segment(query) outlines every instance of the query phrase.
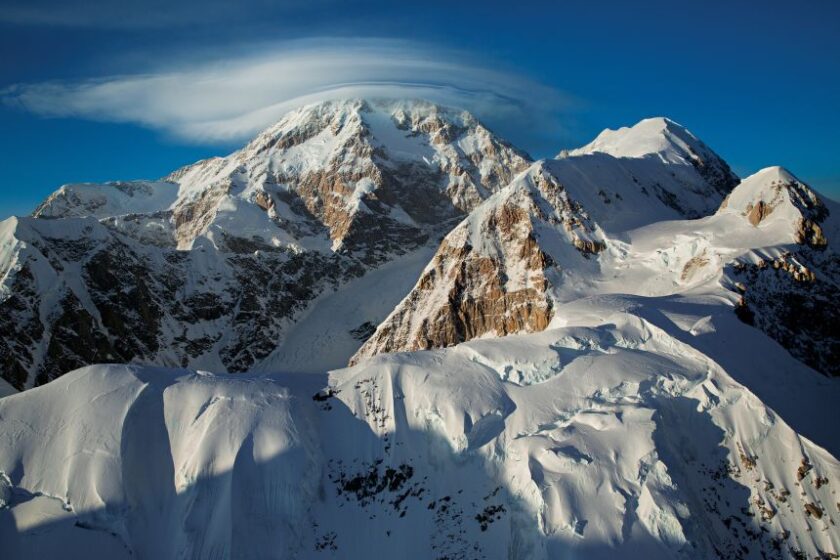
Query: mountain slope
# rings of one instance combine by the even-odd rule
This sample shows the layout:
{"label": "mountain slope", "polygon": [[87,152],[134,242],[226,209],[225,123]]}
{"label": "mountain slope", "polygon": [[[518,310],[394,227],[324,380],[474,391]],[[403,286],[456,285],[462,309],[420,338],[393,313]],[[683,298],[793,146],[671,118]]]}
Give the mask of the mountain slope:
{"label": "mountain slope", "polygon": [[[739,317],[768,334],[798,358],[826,375],[837,375],[838,354],[836,293],[840,282],[840,259],[828,242],[840,232],[827,202],[781,167],[762,170],[733,189],[716,214],[696,220],[655,221],[633,230],[603,230],[599,219],[614,226],[636,221],[617,204],[597,206],[592,193],[616,159],[605,155],[595,174],[582,174],[592,160],[580,167],[578,159],[600,157],[596,154],[538,163],[475,211],[450,233],[414,288],[351,360],[352,364],[379,353],[442,347],[483,336],[544,330],[560,305],[594,294],[632,294],[655,298],[681,293],[717,298],[718,305],[732,306]],[[547,226],[542,208],[551,197],[532,200],[512,212],[506,193],[531,192],[535,183],[549,186],[563,197],[553,210],[574,213]],[[500,213],[527,225],[498,233],[496,226]],[[636,185],[623,178],[610,183],[614,189]],[[647,166],[660,166],[666,173],[670,165],[645,160]],[[523,292],[508,288],[508,284],[528,286]],[[529,275],[522,284],[523,270]]]}
{"label": "mountain slope", "polygon": [[176,252],[134,242],[92,217],[55,220],[15,217],[3,223],[15,245],[1,273],[4,298],[0,304],[4,312],[0,317],[5,378],[18,388],[44,383],[60,372],[92,363],[133,361],[179,365],[196,364],[213,369],[242,370],[271,352],[295,315],[322,291],[336,288],[340,283],[365,272],[358,263],[326,252],[298,253],[279,250],[245,254],[219,252],[205,245],[188,252]]}
{"label": "mountain slope", "polygon": [[331,368],[345,363],[360,343],[352,332],[367,323],[378,324],[414,283],[400,278],[397,270],[388,278],[393,289],[380,291],[381,302],[332,332],[336,354],[315,346],[304,356],[300,347],[277,353],[300,319],[311,314],[313,304],[370,271],[405,255],[404,262],[423,257],[454,222],[528,165],[528,157],[493,135],[469,114],[423,102],[381,102],[350,100],[307,106],[289,114],[236,153],[190,165],[157,182],[140,181],[63,186],[40,206],[33,217],[7,220],[0,229],[0,341],[4,378],[20,389],[45,382],[61,372],[92,363],[113,361],[199,367],[216,371],[240,371],[258,366],[270,356],[265,367],[311,368],[315,356]]}
{"label": "mountain slope", "polygon": [[788,238],[788,243],[777,251],[765,251],[750,260],[733,264],[731,275],[737,290],[743,294],[737,309],[741,319],[765,332],[803,362],[828,375],[840,376],[840,341],[836,334],[840,329],[840,303],[836,297],[840,289],[840,257],[832,245],[840,236],[840,207],[828,200],[821,199],[816,193],[785,169],[776,167],[765,169],[744,180],[723,204],[718,214],[736,215],[748,221],[756,230],[775,231]]}
{"label": "mountain slope", "polygon": [[711,214],[739,181],[725,161],[684,127],[666,118],[644,119],[632,127],[604,131],[594,140],[582,148],[561,152],[552,171],[563,181],[585,187],[575,194],[606,229],[613,231],[630,229],[666,219],[697,218]]}
{"label": "mountain slope", "polygon": [[542,164],[538,163],[480,206],[444,238],[437,252],[412,291],[378,329],[353,358],[353,362],[383,352],[414,350],[446,346],[485,335],[502,336],[513,333],[543,330],[551,320],[553,301],[549,293],[553,276],[556,283],[561,268],[575,261],[581,262],[604,249],[603,235],[586,214]]}
{"label": "mountain slope", "polygon": [[[590,558],[791,558],[834,554],[839,546],[832,488],[840,474],[840,463],[825,449],[801,436],[709,356],[677,339],[678,323],[653,323],[607,299],[565,311],[570,322],[579,324],[529,335],[471,342],[448,350],[384,356],[329,376],[224,375],[120,366],[98,366],[76,371],[44,387],[0,400],[0,477],[5,505],[0,511],[0,534],[12,558],[53,551],[73,559],[94,546],[115,558],[218,554],[246,558],[366,558],[373,549],[394,557],[552,558],[584,555]],[[795,368],[803,394],[836,396],[838,387],[784,356],[778,366]],[[716,330],[753,331],[728,313],[714,316],[694,337],[720,346]],[[736,371],[749,365],[750,354],[773,353],[771,340],[747,337]],[[831,423],[812,433],[821,444],[838,451],[840,443]]]}

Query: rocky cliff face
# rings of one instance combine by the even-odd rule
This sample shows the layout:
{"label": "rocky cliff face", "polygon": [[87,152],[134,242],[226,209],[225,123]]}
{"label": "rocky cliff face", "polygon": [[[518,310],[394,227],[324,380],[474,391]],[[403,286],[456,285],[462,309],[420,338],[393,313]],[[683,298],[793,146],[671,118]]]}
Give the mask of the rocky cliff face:
{"label": "rocky cliff face", "polygon": [[448,346],[485,335],[500,336],[514,333],[539,331],[546,328],[552,316],[553,300],[551,294],[552,282],[560,281],[565,260],[594,258],[606,247],[602,234],[586,213],[542,163],[538,163],[475,210],[445,238],[415,287],[358,352],[352,361],[384,352],[406,351]]}
{"label": "rocky cliff face", "polygon": [[737,213],[757,229],[777,229],[785,232],[789,240],[787,245],[751,260],[736,262],[731,269],[737,290],[742,294],[736,310],[743,321],[763,331],[800,360],[826,375],[840,376],[840,342],[836,334],[840,329],[840,304],[836,297],[840,290],[840,258],[829,244],[837,235],[837,210],[831,211],[833,204],[820,198],[815,192],[785,169],[776,167],[763,170],[744,181],[723,203],[719,213]]}
{"label": "rocky cliff face", "polygon": [[[451,224],[499,189],[529,164],[528,156],[493,135],[469,114],[421,102],[386,103],[354,100],[309,106],[293,112],[231,156],[202,161],[172,173],[162,180],[64,186],[42,203],[32,217],[3,222],[0,303],[0,342],[4,377],[20,389],[45,382],[66,371],[93,362],[140,362],[236,371],[252,368],[275,349],[313,300],[399,256],[414,251],[444,235]],[[359,318],[379,322],[381,316]]]}
{"label": "rocky cliff face", "polygon": [[[8,296],[1,302],[0,341],[4,358],[4,377],[17,387],[45,383],[57,374],[89,363],[164,363],[172,365],[201,364],[237,372],[252,366],[273,350],[294,318],[315,296],[365,272],[365,268],[354,260],[319,252],[299,253],[278,249],[248,253],[221,252],[205,245],[186,251],[143,245],[123,236],[91,217],[44,221],[32,218],[19,218],[11,235],[23,246],[7,276]],[[60,227],[63,237],[53,236]],[[78,237],[67,237],[75,229]]]}
{"label": "rocky cliff face", "polygon": [[836,300],[840,289],[840,258],[834,253],[826,254],[803,248],[795,252],[786,252],[771,260],[760,260],[756,263],[735,263],[731,272],[742,295],[735,312],[742,321],[759,329],[783,346],[795,357],[818,371],[830,376],[840,376],[840,340],[835,333],[840,332],[840,303]]}

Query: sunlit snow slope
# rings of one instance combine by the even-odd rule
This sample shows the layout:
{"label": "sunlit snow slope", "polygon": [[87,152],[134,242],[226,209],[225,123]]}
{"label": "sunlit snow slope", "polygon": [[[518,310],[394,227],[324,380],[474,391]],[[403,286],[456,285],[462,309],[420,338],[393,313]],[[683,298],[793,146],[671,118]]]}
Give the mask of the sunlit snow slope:
{"label": "sunlit snow slope", "polygon": [[[732,315],[684,300],[634,313],[641,299],[595,299],[567,310],[574,324],[536,334],[470,342],[452,349],[377,357],[369,363],[323,376],[232,375],[121,366],[94,366],[70,373],[44,387],[0,400],[0,475],[3,503],[0,520],[4,557],[86,558],[93,549],[112,558],[368,558],[372,550],[386,557],[417,558],[720,558],[786,558],[834,553],[840,545],[835,489],[840,479],[836,425],[828,418],[811,422],[807,401],[817,406],[839,399],[838,385],[804,367]],[[762,380],[770,386],[796,375],[796,406],[780,416],[745,385],[758,382],[755,367],[769,363],[777,368]],[[719,346],[722,335],[742,338],[737,360]],[[779,401],[788,390],[780,385],[770,397]],[[795,428],[806,429],[811,439],[796,434]]]}

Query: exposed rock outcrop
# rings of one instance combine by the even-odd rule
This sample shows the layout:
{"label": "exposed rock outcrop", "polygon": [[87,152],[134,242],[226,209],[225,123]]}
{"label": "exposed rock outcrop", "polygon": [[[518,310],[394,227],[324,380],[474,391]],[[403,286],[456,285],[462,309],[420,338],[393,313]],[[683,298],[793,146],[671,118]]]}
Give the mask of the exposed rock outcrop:
{"label": "exposed rock outcrop", "polygon": [[732,270],[737,289],[743,293],[736,309],[739,318],[761,330],[787,349],[792,355],[817,370],[829,376],[840,376],[840,342],[835,334],[840,331],[840,305],[836,296],[840,291],[840,257],[830,249],[824,230],[834,218],[827,205],[812,189],[782,168],[772,167],[763,170],[748,178],[734,190],[718,213],[739,213],[756,228],[766,228],[784,235],[791,248],[778,255],[734,264]]}
{"label": "exposed rock outcrop", "polygon": [[779,167],[771,167],[762,170],[746,179],[728,196],[717,212],[740,212],[754,227],[759,227],[773,219],[778,222],[785,222],[792,233],[792,239],[795,243],[808,245],[820,249],[828,244],[821,224],[827,219],[830,213],[826,205],[813,190],[786,170]]}
{"label": "exposed rock outcrop", "polygon": [[[433,259],[412,291],[357,353],[351,363],[379,353],[443,347],[486,335],[501,336],[514,333],[539,331],[546,328],[552,316],[551,282],[559,278],[564,258],[586,259],[598,254],[607,246],[597,227],[542,163],[538,163],[503,190],[475,210],[445,238]],[[554,247],[559,243],[567,250],[551,253],[542,244]]]}
{"label": "exposed rock outcrop", "polygon": [[831,252],[825,252],[804,246],[799,252],[785,254],[771,260],[760,260],[756,263],[736,263],[733,267],[733,277],[739,284],[743,295],[736,310],[739,318],[761,330],[787,349],[794,357],[826,375],[840,377],[840,341],[836,333],[840,332],[840,302],[836,296],[840,291],[840,257]]}

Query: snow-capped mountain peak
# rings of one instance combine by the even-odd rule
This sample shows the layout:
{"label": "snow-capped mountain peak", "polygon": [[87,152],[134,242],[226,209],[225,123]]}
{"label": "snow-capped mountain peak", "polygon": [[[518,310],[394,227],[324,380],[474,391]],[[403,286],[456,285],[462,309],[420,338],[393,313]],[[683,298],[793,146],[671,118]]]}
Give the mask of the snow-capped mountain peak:
{"label": "snow-capped mountain peak", "polygon": [[[529,157],[490,132],[468,113],[420,101],[385,101],[352,99],[315,104],[293,110],[237,152],[185,166],[157,182],[141,181],[64,186],[41,205],[35,215],[36,233],[54,222],[50,235],[33,235],[34,243],[16,238],[18,228],[9,228],[0,269],[12,271],[3,280],[9,310],[0,327],[8,340],[8,375],[19,388],[46,381],[55,371],[66,370],[93,360],[138,360],[219,370],[249,369],[270,355],[315,298],[402,256],[421,267],[429,245],[437,242],[457,221],[530,165]],[[375,305],[335,327],[334,338],[349,348],[333,365],[343,365],[359,343],[351,331],[370,322],[378,324],[409,288],[414,278],[396,279],[398,270],[388,270],[392,278]],[[95,235],[69,244],[60,231],[76,231],[81,219],[93,220]],[[90,327],[52,331],[52,322],[69,320],[72,315]]]}
{"label": "snow-capped mountain peak", "polygon": [[561,152],[560,157],[600,153],[607,154],[617,158],[656,158],[666,163],[692,166],[712,189],[720,195],[725,195],[738,183],[738,179],[725,161],[685,127],[665,117],[646,118],[631,127],[624,127],[616,130],[608,129],[601,132],[592,142],[578,149]]}
{"label": "snow-capped mountain peak", "polygon": [[631,228],[670,218],[697,218],[712,213],[739,181],[726,162],[683,126],[667,118],[658,117],[643,120],[631,127],[603,131],[592,142],[578,149],[562,151],[555,160],[552,171],[566,183],[587,185],[574,195],[595,215],[605,228],[615,230]]}
{"label": "snow-capped mountain peak", "polygon": [[539,331],[547,327],[552,315],[553,300],[550,292],[563,267],[580,268],[583,262],[606,249],[605,235],[550,171],[546,162],[538,162],[473,211],[444,238],[438,250],[413,289],[354,356],[354,362],[379,353],[447,346],[482,336],[502,336],[510,333]]}
{"label": "snow-capped mountain peak", "polygon": [[718,213],[738,213],[744,216],[753,226],[767,228],[785,228],[789,230],[793,241],[819,247],[827,245],[825,223],[831,214],[827,204],[810,188],[784,167],[772,166],[761,170],[743,180],[722,203]]}
{"label": "snow-capped mountain peak", "polygon": [[616,129],[605,129],[591,142],[580,148],[570,151],[571,155],[587,153],[605,153],[617,157],[635,158],[656,155],[669,162],[681,162],[688,154],[697,154],[706,150],[705,145],[683,126],[665,117],[645,118],[633,126]]}
{"label": "snow-capped mountain peak", "polygon": [[[326,249],[352,253],[368,263],[387,260],[387,253],[414,246],[438,232],[439,226],[472,209],[528,165],[531,158],[494,135],[468,113],[422,101],[396,101],[352,99],[316,103],[292,111],[258,135],[242,149],[224,158],[213,158],[181,168],[158,182],[114,183],[114,189],[102,189],[95,185],[67,185],[41,205],[35,215],[49,217],[94,215],[98,217],[158,213],[156,229],[165,229],[169,244],[185,249],[192,247],[198,237],[205,237],[223,251],[246,246],[257,248]],[[132,233],[145,234],[147,228],[133,228]],[[371,248],[372,238],[386,241]]]}

